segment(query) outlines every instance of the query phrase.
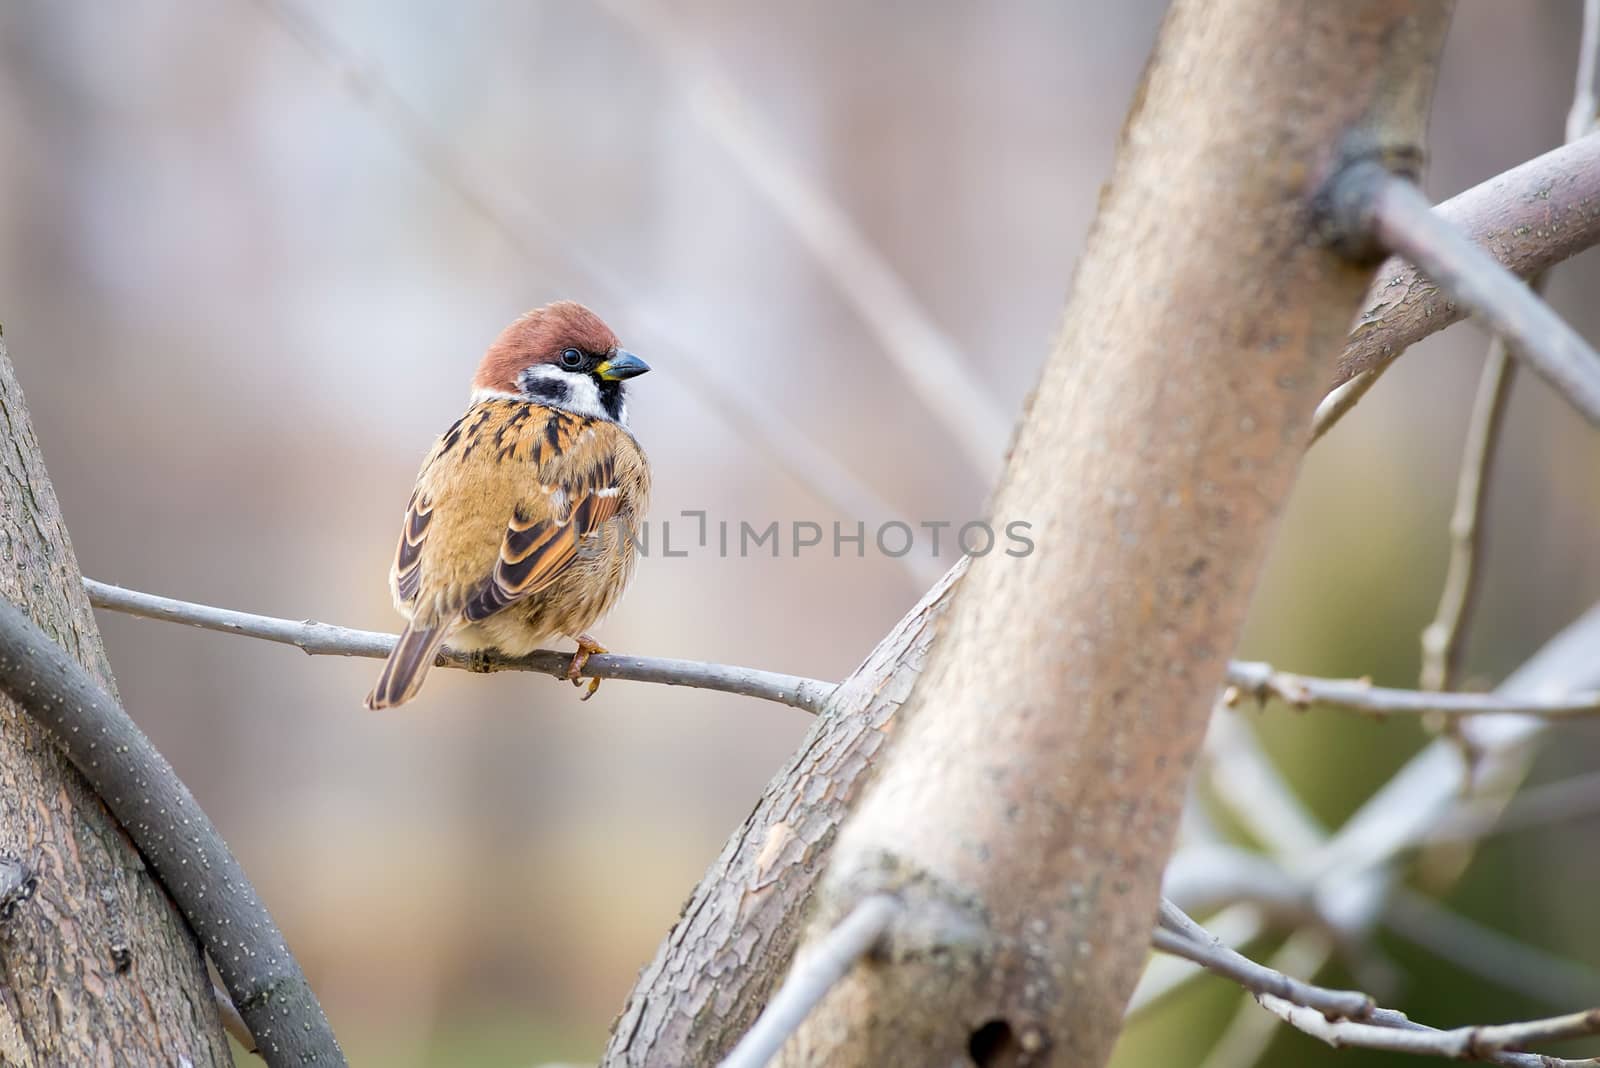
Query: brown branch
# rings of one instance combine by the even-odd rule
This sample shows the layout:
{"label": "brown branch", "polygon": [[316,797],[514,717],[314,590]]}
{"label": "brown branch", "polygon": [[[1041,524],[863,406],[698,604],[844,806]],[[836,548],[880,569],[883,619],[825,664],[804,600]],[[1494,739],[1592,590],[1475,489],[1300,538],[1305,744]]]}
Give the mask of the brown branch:
{"label": "brown branch", "polygon": [[[1480,378],[1463,450],[1450,526],[1451,549],[1445,578],[1434,620],[1421,632],[1422,660],[1420,688],[1426,691],[1454,690],[1459,679],[1467,629],[1481,584],[1490,472],[1516,372],[1505,340],[1497,336],[1491,342]],[[1542,276],[1530,284],[1536,294],[1542,287]]]}
{"label": "brown branch", "polygon": [[9,601],[0,600],[0,688],[44,727],[117,818],[180,909],[205,948],[256,1041],[256,1048],[269,1065],[296,1068],[308,1064],[342,1065],[345,1061],[324,1013],[277,926],[240,865],[176,772],[110,695],[75,661]]}
{"label": "brown branch", "polygon": [[[1435,213],[1518,277],[1529,279],[1600,242],[1600,135],[1590,135],[1525,162],[1438,205]],[[1411,345],[1465,317],[1469,313],[1429,279],[1426,273],[1397,257],[1382,264],[1341,357],[1334,381],[1338,385],[1365,371],[1384,366]]]}
{"label": "brown branch", "polygon": [[876,895],[863,899],[835,929],[796,959],[792,972],[767,1005],[758,1020],[723,1061],[720,1068],[763,1068],[800,1026],[808,1014],[844,976],[883,939],[900,908],[898,901],[888,895]]}
{"label": "brown branch", "polygon": [[[17,886],[0,885],[0,922],[4,922],[5,978],[0,1004],[0,1058],[20,1064],[93,1064],[113,1050],[120,1063],[135,1066],[193,1063],[198,1068],[232,1064],[226,1037],[214,1009],[202,953],[181,915],[96,794],[40,725],[0,692],[0,851],[20,859],[26,873]],[[6,565],[0,569],[0,598],[24,606],[26,612],[110,692],[116,686],[81,582],[77,562],[6,348],[0,340],[0,540]]]}
{"label": "brown branch", "polygon": [[975,559],[881,769],[841,832],[815,904],[814,936],[822,936],[866,894],[897,892],[908,909],[890,966],[853,971],[804,1024],[794,1046],[818,1063],[927,1064],[1002,1057],[1092,1065],[1107,1057],[1140,965],[1191,766],[1315,408],[1369,276],[1340,259],[1327,242],[1320,195],[1356,146],[1414,157],[1449,8],[1441,3],[1280,3],[1269,21],[1238,0],[1180,0],[1170,9],[1077,274],[1061,334],[1020,428],[993,509],[1003,515],[1025,507],[1042,537],[1026,559]]}
{"label": "brown branch", "polygon": [[1600,355],[1519,278],[1435,211],[1414,183],[1370,163],[1347,172],[1341,179],[1355,209],[1367,220],[1381,245],[1415,264],[1452,302],[1483,319],[1488,327],[1506,340],[1513,353],[1552,385],[1592,423],[1600,426]]}
{"label": "brown branch", "polygon": [[[773,779],[742,826],[736,830],[694,890],[675,926],[639,977],[611,1033],[602,1065],[712,1064],[732,1048],[783,975],[800,935],[800,922],[840,822],[861,791],[874,758],[884,744],[922,666],[953,589],[968,567],[964,558],[902,618],[859,668],[833,693],[791,761]],[[717,962],[737,958],[742,966],[724,969]]]}

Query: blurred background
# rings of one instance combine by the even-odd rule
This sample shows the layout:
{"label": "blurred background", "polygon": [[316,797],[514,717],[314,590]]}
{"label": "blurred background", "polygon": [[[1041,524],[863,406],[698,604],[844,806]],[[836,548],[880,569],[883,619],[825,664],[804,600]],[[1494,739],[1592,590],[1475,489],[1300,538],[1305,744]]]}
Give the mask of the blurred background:
{"label": "blurred background", "polygon": [[[385,578],[403,504],[428,443],[460,413],[476,358],[504,324],[529,307],[569,296],[591,304],[656,370],[631,389],[632,425],[654,462],[656,518],[698,508],[733,523],[976,519],[1004,448],[958,442],[886,355],[885,330],[818,251],[841,220],[898,279],[873,308],[920,308],[989,406],[1008,422],[1035,380],[1164,4],[992,3],[503,0],[397,7],[378,0],[76,3],[10,0],[0,8],[0,317],[86,575],[150,591],[261,613],[394,630]],[[610,1020],[699,877],[809,725],[797,710],[701,692],[610,682],[590,704],[545,678],[437,673],[415,705],[379,716],[359,706],[379,667],[153,622],[101,616],[125,703],[189,782],[270,901],[356,1064],[506,1066],[597,1057]],[[1414,349],[1309,458],[1240,653],[1294,670],[1415,685],[1418,643],[1442,579],[1457,458],[1485,339],[1462,325]],[[599,637],[614,649],[842,678],[952,557],[897,560],[866,555],[651,558]],[[1600,595],[1594,437],[1540,382],[1517,383],[1494,490],[1486,584],[1466,663],[1480,685],[1496,680]],[[1463,1],[1450,36],[1433,119],[1429,193],[1442,198],[1558,144],[1571,92],[1580,4]],[[1453,909],[1528,943],[1600,963],[1595,821],[1495,842],[1449,893]],[[1334,825],[1426,740],[1421,729],[1270,710],[1246,713],[1319,816]],[[1385,935],[1400,972],[1396,1006],[1440,1026],[1572,1009],[1476,979]],[[1121,1064],[1193,1063],[1238,998],[1217,980],[1190,986],[1128,1032]],[[1600,261],[1593,252],[1558,270],[1549,297],[1586,336],[1600,337]],[[1600,762],[1600,729],[1570,725],[1557,732],[1535,776],[1557,778]],[[1269,1063],[1400,1064],[1286,1035]]]}

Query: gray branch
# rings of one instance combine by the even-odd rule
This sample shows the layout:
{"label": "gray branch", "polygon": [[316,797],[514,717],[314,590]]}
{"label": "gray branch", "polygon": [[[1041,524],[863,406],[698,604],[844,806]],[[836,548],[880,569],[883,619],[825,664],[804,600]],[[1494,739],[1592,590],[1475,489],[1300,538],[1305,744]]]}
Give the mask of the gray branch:
{"label": "gray branch", "polygon": [[[309,620],[299,621],[258,615],[182,601],[84,579],[92,604],[108,610],[295,646],[310,655],[335,655],[386,658],[396,641],[396,635],[348,628]],[[781,703],[817,714],[835,684],[813,679],[735,666],[676,659],[607,654],[593,654],[585,664],[584,675],[591,677],[684,686],[748,696]],[[521,670],[565,678],[572,654],[541,650],[523,658],[487,657],[445,648],[439,656],[440,665],[478,670]]]}
{"label": "gray branch", "polygon": [[121,708],[91,676],[9,601],[0,600],[0,688],[43,725],[123,826],[198,936],[254,1037],[258,1051],[270,1066],[345,1065],[345,1059],[322,1009],[276,925],[240,865],[176,772]]}

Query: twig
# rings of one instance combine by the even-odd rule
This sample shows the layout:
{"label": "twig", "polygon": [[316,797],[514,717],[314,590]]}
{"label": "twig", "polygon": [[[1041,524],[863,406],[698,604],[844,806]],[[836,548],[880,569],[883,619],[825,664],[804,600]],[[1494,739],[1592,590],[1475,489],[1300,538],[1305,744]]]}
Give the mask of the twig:
{"label": "twig", "polygon": [[1570,1018],[1507,1026],[1521,1029],[1513,1032],[1491,1027],[1441,1030],[1410,1022],[1401,1013],[1379,1009],[1373,1022],[1330,1020],[1319,1011],[1267,993],[1255,995],[1261,1005],[1295,1028],[1336,1048],[1359,1048],[1435,1056],[1461,1060],[1478,1060],[1524,1068],[1564,1068],[1598,1063],[1592,1060],[1572,1061],[1538,1055],[1508,1052],[1505,1043],[1497,1045],[1508,1033],[1525,1041],[1573,1037]]}
{"label": "twig", "polygon": [[[1198,1068],[1245,1068],[1256,1063],[1264,1056],[1278,1032],[1280,1021],[1270,1013],[1263,1012],[1248,998],[1242,998],[1229,1022]],[[1269,966],[1280,973],[1313,976],[1324,967],[1333,953],[1334,943],[1325,932],[1314,929],[1300,929],[1290,935],[1273,955]]]}
{"label": "twig", "polygon": [[13,604],[0,599],[0,687],[45,727],[122,825],[180,909],[211,958],[268,1065],[299,1068],[306,1064],[343,1065],[345,1060],[322,1009],[276,925],[237,860],[175,772],[114,699]]}
{"label": "twig", "polygon": [[[1436,207],[1436,214],[1465,233],[1476,244],[1490,250],[1499,262],[1520,277],[1531,278],[1600,242],[1600,214],[1592,210],[1596,196],[1600,196],[1600,138],[1589,136],[1555,149],[1458,194]],[[1336,387],[1318,410],[1312,441],[1322,437],[1403,351],[1420,340],[1464,318],[1468,311],[1415,267],[1398,257],[1381,266],[1340,358],[1335,387],[1361,379],[1349,394]]]}
{"label": "twig", "polygon": [[1337,386],[1326,395],[1314,412],[1312,431],[1306,447],[1314,445],[1346,414],[1358,403],[1377,381],[1387,364],[1365,370]]}
{"label": "twig", "polygon": [[1350,166],[1340,180],[1339,198],[1347,200],[1383,247],[1413,263],[1453,300],[1479,317],[1509,344],[1515,354],[1552,385],[1593,424],[1600,425],[1600,355],[1517,276],[1438,214],[1412,181],[1389,172],[1375,161]]}
{"label": "twig", "polygon": [[[369,113],[423,169],[500,235],[515,252],[534,263],[554,257],[612,304],[627,308],[631,328],[646,337],[652,350],[673,354],[677,373],[694,383],[694,395],[742,437],[755,444],[769,461],[847,517],[904,520],[897,510],[846,466],[812,441],[781,409],[750,390],[734,394],[728,386],[734,377],[706,372],[703,362],[689,355],[705,348],[678,341],[671,330],[628,295],[632,291],[605,266],[584,252],[584,243],[570,239],[550,217],[535,210],[526,198],[502,192],[478,174],[450,141],[434,132],[378,67],[361,62],[308,8],[287,0],[253,0],[275,24],[329,70],[343,90]],[[945,567],[925,554],[909,553],[897,558],[912,577],[923,585],[932,584]],[[539,241],[529,236],[529,228],[543,235]]]}
{"label": "twig", "polygon": [[[84,579],[92,604],[109,610],[295,646],[310,655],[335,655],[380,658],[387,657],[397,638],[393,634],[352,629],[308,620],[300,621],[257,615],[182,601]],[[835,686],[829,682],[735,666],[677,659],[642,657],[609,653],[592,655],[585,664],[586,676],[684,686],[748,696],[781,703],[816,714]],[[486,657],[445,648],[440,655],[440,665],[481,670],[523,670],[564,678],[572,656],[552,651],[540,651],[521,658]]]}
{"label": "twig", "polygon": [[1582,17],[1580,41],[1573,102],[1566,122],[1565,133],[1567,141],[1575,141],[1593,132],[1600,117],[1600,103],[1596,96],[1597,66],[1600,66],[1600,0],[1585,0]]}
{"label": "twig", "polygon": [[[1600,693],[1565,698],[1512,700],[1487,694],[1434,694],[1373,686],[1365,680],[1334,680],[1279,672],[1263,662],[1231,662],[1224,702],[1233,705],[1246,695],[1261,700],[1274,696],[1297,707],[1324,706],[1379,716],[1436,713],[1448,716],[1518,714],[1556,719],[1600,715]],[[85,579],[92,604],[104,609],[295,646],[308,654],[385,658],[393,646],[396,636],[307,620],[300,621],[257,615],[163,597]],[[769,700],[817,714],[835,685],[821,680],[716,663],[607,653],[594,655],[586,662],[585,672],[593,677],[693,687]],[[447,648],[440,653],[440,665],[493,671],[521,669],[564,679],[571,655],[545,650],[520,658],[488,658]]]}
{"label": "twig", "polygon": [[[1421,633],[1422,661],[1420,688],[1426,691],[1453,690],[1459,677],[1467,629],[1480,586],[1485,541],[1483,530],[1489,499],[1489,476],[1516,371],[1505,340],[1497,336],[1491,342],[1480,378],[1463,451],[1450,527],[1451,549],[1446,576],[1434,619]],[[1543,286],[1542,276],[1529,285],[1537,295]]]}
{"label": "twig", "polygon": [[900,909],[899,901],[890,895],[876,894],[863,899],[827,936],[815,943],[811,950],[798,957],[790,974],[756,1022],[722,1062],[720,1068],[763,1068],[798,1028],[810,1012],[862,957],[866,956],[882,938]]}
{"label": "twig", "polygon": [[1013,423],[950,337],[938,327],[906,283],[838,203],[796,166],[729,78],[722,73],[665,10],[651,0],[607,0],[602,6],[637,31],[638,37],[661,56],[703,126],[742,169],[744,174],[817,261],[841,298],[851,305],[900,373],[905,384],[940,421],[953,440],[961,444],[975,470],[987,476],[996,469]]}
{"label": "twig", "polygon": [[1160,925],[1152,934],[1152,944],[1159,950],[1186,958],[1217,974],[1233,980],[1254,993],[1269,993],[1317,1010],[1329,1016],[1350,1019],[1364,1019],[1376,1007],[1373,999],[1364,993],[1324,988],[1305,983],[1253,961],[1220,942],[1169,900],[1163,899],[1160,908]]}
{"label": "twig", "polygon": [[1233,707],[1245,696],[1261,701],[1274,697],[1298,709],[1324,707],[1359,713],[1377,718],[1431,714],[1449,717],[1504,715],[1530,716],[1548,720],[1600,716],[1600,693],[1588,692],[1565,697],[1516,697],[1493,694],[1461,693],[1437,693],[1375,686],[1367,679],[1332,679],[1311,677],[1276,671],[1267,663],[1235,661],[1229,664],[1224,704]]}

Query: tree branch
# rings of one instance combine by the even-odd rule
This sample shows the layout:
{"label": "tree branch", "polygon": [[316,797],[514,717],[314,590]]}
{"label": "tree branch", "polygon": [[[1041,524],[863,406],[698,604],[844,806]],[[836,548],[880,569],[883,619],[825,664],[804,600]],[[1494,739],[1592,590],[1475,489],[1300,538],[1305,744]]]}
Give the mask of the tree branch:
{"label": "tree branch", "polygon": [[1493,693],[1432,692],[1374,686],[1369,679],[1325,679],[1279,672],[1266,663],[1234,661],[1228,667],[1223,703],[1233,708],[1246,696],[1261,702],[1274,697],[1300,710],[1321,706],[1376,717],[1434,715],[1452,718],[1499,715],[1519,715],[1551,720],[1600,716],[1600,692],[1586,692],[1567,697],[1521,696]]}
{"label": "tree branch", "polygon": [[[712,1064],[732,1048],[781,979],[800,936],[800,924],[841,820],[864,787],[864,782],[920,672],[953,588],[966,572],[969,561],[964,557],[896,624],[857,670],[834,691],[789,763],[772,779],[746,821],[732,834],[685,904],[682,915],[640,976],[613,1028],[602,1065],[641,1068],[662,1064]],[[721,962],[735,959],[742,965],[727,969]]]}
{"label": "tree branch", "polygon": [[[124,613],[295,646],[310,655],[333,655],[385,658],[395,643],[396,635],[353,629],[308,620],[298,621],[246,613],[177,600],[84,579],[94,606]],[[610,653],[592,655],[585,664],[585,674],[592,677],[684,686],[755,697],[818,713],[835,687],[824,681],[742,667],[677,659],[632,656]],[[564,680],[572,655],[544,650],[519,658],[484,656],[445,648],[440,654],[439,665],[490,671],[510,670],[531,671]]]}
{"label": "tree branch", "polygon": [[1376,1006],[1371,996],[1356,991],[1334,990],[1305,983],[1260,964],[1224,945],[1169,900],[1162,899],[1159,924],[1152,936],[1152,943],[1156,949],[1183,957],[1233,981],[1255,993],[1268,993],[1317,1010],[1331,1017],[1358,1019],[1366,1018]]}
{"label": "tree branch", "polygon": [[0,687],[45,728],[117,818],[161,880],[209,954],[269,1066],[297,1068],[307,1064],[344,1065],[344,1057],[318,1001],[270,915],[240,865],[174,770],[115,701],[73,660],[9,601],[0,600]]}
{"label": "tree branch", "polygon": [[1375,162],[1349,169],[1341,178],[1341,193],[1367,223],[1382,246],[1416,265],[1453,302],[1484,319],[1488,327],[1505,339],[1514,354],[1550,383],[1593,424],[1600,425],[1600,356],[1516,275],[1437,212],[1411,180],[1391,173]]}
{"label": "tree branch", "polygon": [[[1453,690],[1459,677],[1467,629],[1481,583],[1491,468],[1516,372],[1506,341],[1497,335],[1491,342],[1480,377],[1462,455],[1450,528],[1451,547],[1447,570],[1434,620],[1421,632],[1422,660],[1420,688],[1426,691]],[[1542,276],[1529,284],[1536,295],[1542,288]]]}
{"label": "tree branch", "polygon": [[897,900],[889,895],[876,895],[863,899],[834,930],[795,960],[794,968],[751,1029],[722,1063],[720,1068],[763,1068],[800,1026],[810,1012],[861,958],[867,956],[886,934],[900,907]]}
{"label": "tree branch", "polygon": [[[1446,200],[1433,210],[1438,216],[1516,276],[1529,279],[1600,242],[1600,136],[1590,135],[1537,157]],[[1379,269],[1342,354],[1334,383],[1341,384],[1368,370],[1384,367],[1409,346],[1465,317],[1469,312],[1430,280],[1427,273],[1397,257],[1386,261]]]}

